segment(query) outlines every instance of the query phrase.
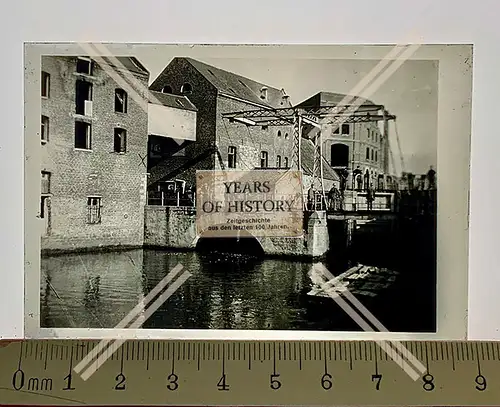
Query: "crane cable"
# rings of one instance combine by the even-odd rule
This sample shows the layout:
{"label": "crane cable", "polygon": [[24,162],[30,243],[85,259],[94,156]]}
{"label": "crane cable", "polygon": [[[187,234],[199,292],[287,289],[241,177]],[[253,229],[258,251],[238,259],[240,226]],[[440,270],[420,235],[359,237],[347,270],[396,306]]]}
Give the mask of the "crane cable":
{"label": "crane cable", "polygon": [[394,126],[397,143],[399,154],[400,156],[401,172],[402,173],[406,172],[404,159],[402,150],[401,145],[399,134],[397,129],[397,125],[395,119],[394,122]]}

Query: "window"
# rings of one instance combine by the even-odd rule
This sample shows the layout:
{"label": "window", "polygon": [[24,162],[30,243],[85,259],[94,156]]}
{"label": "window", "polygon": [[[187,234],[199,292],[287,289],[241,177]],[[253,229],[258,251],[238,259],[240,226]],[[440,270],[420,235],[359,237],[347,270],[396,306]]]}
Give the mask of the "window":
{"label": "window", "polygon": [[264,151],[262,151],[261,154],[261,168],[267,168],[268,166],[268,152]]}
{"label": "window", "polygon": [[367,138],[370,139],[371,133],[370,129],[367,129]]}
{"label": "window", "polygon": [[378,151],[375,151],[375,161],[378,161]]}
{"label": "window", "polygon": [[41,142],[44,144],[49,141],[49,118],[46,116],[41,115],[41,130],[40,134],[41,138]]}
{"label": "window", "polygon": [[42,171],[41,174],[41,194],[50,194],[50,172]]}
{"label": "window", "polygon": [[117,88],[116,90],[115,88],[115,112],[123,113],[127,113],[127,106],[128,102],[127,93],[122,89]]}
{"label": "window", "polygon": [[348,124],[342,124],[342,135],[349,135],[350,133],[350,125]]}
{"label": "window", "polygon": [[228,149],[228,168],[236,168],[237,158],[237,150],[235,146],[229,146]]}
{"label": "window", "polygon": [[370,150],[367,146],[366,151],[366,160],[369,160],[370,158]]}
{"label": "window", "polygon": [[162,90],[162,93],[171,93],[169,94],[173,93],[173,90],[171,86],[169,85],[165,85]]}
{"label": "window", "polygon": [[267,100],[268,94],[268,88],[266,87],[262,87],[260,93],[260,95],[261,99],[266,100]]}
{"label": "window", "polygon": [[86,122],[80,121],[75,121],[75,148],[80,149],[84,149],[91,150],[91,124]]}
{"label": "window", "polygon": [[114,131],[114,152],[121,153],[125,153],[126,151],[126,130],[119,128],[115,128]]}
{"label": "window", "polygon": [[181,86],[181,93],[184,94],[190,94],[192,91],[192,85],[188,83],[186,83]]}
{"label": "window", "polygon": [[345,144],[336,143],[331,146],[331,167],[347,167],[349,164],[349,146]]}
{"label": "window", "polygon": [[50,95],[50,74],[46,72],[42,71],[41,74],[41,96],[44,97],[48,98]]}
{"label": "window", "polygon": [[87,58],[78,58],[77,61],[76,68],[76,72],[79,73],[88,75],[92,75],[93,73],[93,62],[91,59]]}
{"label": "window", "polygon": [[286,133],[285,134],[284,138],[287,139],[288,139],[289,135],[290,134]]}
{"label": "window", "polygon": [[87,223],[92,224],[97,224],[101,223],[101,198],[99,197],[88,197],[87,200]]}
{"label": "window", "polygon": [[333,134],[340,134],[340,129],[338,125],[334,125],[336,126],[333,131]]}
{"label": "window", "polygon": [[92,84],[88,82],[81,80],[76,80],[76,92],[75,96],[76,108],[76,113],[81,115],[92,116]]}
{"label": "window", "polygon": [[276,163],[276,167],[279,168],[281,168],[281,156],[279,155],[277,155]]}
{"label": "window", "polygon": [[371,149],[371,159],[373,162],[374,158],[374,151],[375,150]]}
{"label": "window", "polygon": [[281,130],[278,130],[277,135],[280,139],[282,135]]}
{"label": "window", "polygon": [[288,168],[288,157],[284,157],[284,168]]}
{"label": "window", "polygon": [[40,217],[41,219],[45,219],[48,211],[48,205],[50,197],[45,195],[46,196],[42,195],[41,197],[40,204]]}

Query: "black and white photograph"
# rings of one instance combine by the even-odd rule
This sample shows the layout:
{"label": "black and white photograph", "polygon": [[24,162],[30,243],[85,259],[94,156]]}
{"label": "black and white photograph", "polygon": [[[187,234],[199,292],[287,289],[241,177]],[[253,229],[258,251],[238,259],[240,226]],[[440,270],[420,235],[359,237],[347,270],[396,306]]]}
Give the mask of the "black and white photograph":
{"label": "black and white photograph", "polygon": [[[27,252],[37,267],[26,271],[28,309],[41,329],[80,329],[201,330],[335,332],[387,331],[392,333],[437,334],[451,298],[463,296],[462,284],[467,282],[467,210],[471,103],[472,47],[464,45],[362,46],[196,46],[70,43],[66,44],[26,44],[25,137],[27,162],[25,187]],[[218,225],[200,227],[204,212],[217,212],[221,207],[205,198],[199,177],[212,173],[227,179],[220,189],[226,198],[230,191],[244,194],[247,200],[229,204],[229,211],[239,209],[237,218],[219,212]],[[274,175],[295,180],[269,184]],[[459,316],[453,323],[466,323]]]}

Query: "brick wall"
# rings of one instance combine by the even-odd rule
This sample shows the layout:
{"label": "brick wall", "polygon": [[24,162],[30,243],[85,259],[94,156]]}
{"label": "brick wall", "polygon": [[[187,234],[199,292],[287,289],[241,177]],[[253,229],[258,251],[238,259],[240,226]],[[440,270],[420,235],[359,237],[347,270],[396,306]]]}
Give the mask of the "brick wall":
{"label": "brick wall", "polygon": [[[42,57],[42,71],[50,73],[50,97],[42,100],[42,114],[49,118],[49,141],[42,147],[42,171],[51,172],[50,225],[47,236],[42,237],[42,250],[73,249],[101,246],[138,246],[143,244],[145,185],[146,168],[141,165],[141,157],[147,154],[147,100],[136,101],[128,94],[128,113],[115,113],[114,104],[115,88],[120,87],[96,63],[92,77],[86,79],[93,84],[93,110],[91,119],[84,119],[92,124],[92,150],[88,151],[75,149],[75,81],[80,76],[76,74],[76,57]],[[87,200],[88,196],[100,196],[102,200],[102,221],[98,224],[87,224]],[[126,153],[114,153],[114,127],[121,127],[127,131]],[[148,75],[135,74],[142,84],[148,86]]]}
{"label": "brick wall", "polygon": [[[268,167],[275,168],[277,164],[277,155],[281,155],[281,165],[284,166],[284,157],[288,157],[288,164],[292,165],[292,148],[293,142],[292,127],[283,127],[269,126],[266,130],[259,126],[247,126],[238,122],[229,123],[227,119],[223,119],[222,114],[231,112],[260,109],[253,105],[227,97],[220,96],[217,101],[217,120],[216,124],[217,134],[217,144],[221,153],[224,163],[227,169],[228,157],[228,146],[235,146],[237,149],[237,165],[236,169],[243,170],[252,169],[261,165],[260,155],[262,151],[268,151]],[[217,161],[216,168],[221,169]],[[277,136],[280,130],[282,136]]]}
{"label": "brick wall", "polygon": [[[180,59],[173,59],[163,72],[158,76],[150,87],[151,90],[160,91],[166,86],[169,86],[174,94],[180,95],[182,84],[189,83],[192,88],[191,94],[186,95],[198,110],[196,114],[196,142],[190,144],[186,147],[185,158],[187,160],[197,157],[209,148],[214,145],[216,136],[216,122],[215,124],[217,97],[217,89],[191,65],[186,60]],[[199,162],[196,166],[197,169],[213,169],[215,165],[216,157],[212,156]],[[177,178],[184,179],[190,184],[194,184],[195,180],[194,170],[190,170],[176,176]]]}

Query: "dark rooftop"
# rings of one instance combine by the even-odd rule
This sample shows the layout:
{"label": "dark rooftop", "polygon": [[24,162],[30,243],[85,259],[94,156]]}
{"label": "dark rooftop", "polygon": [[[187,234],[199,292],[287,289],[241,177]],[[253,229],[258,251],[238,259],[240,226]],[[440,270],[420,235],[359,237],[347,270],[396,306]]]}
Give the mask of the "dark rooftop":
{"label": "dark rooftop", "polygon": [[[307,139],[303,139],[301,145],[301,159],[302,169],[305,175],[312,176],[313,172],[314,152],[314,146],[311,140]],[[323,156],[323,178],[334,181],[340,181],[339,176],[326,160]]]}
{"label": "dark rooftop", "polygon": [[[247,101],[269,107],[276,108],[291,107],[290,99],[283,99],[284,91],[264,84],[234,73],[215,67],[194,59],[185,57],[186,62],[187,61],[221,92],[228,95],[237,97]],[[267,99],[261,98],[261,90],[263,87],[267,88]]]}
{"label": "dark rooftop", "polygon": [[[125,68],[129,72],[137,73],[147,75],[149,76],[149,72],[140,62],[136,57],[122,56],[113,57],[112,59],[106,56],[101,57],[110,65],[116,68],[121,69]],[[116,65],[113,61],[115,59],[119,62]]]}
{"label": "dark rooftop", "polygon": [[175,108],[193,111],[197,111],[197,109],[186,96],[182,96],[159,92],[150,90],[149,98],[149,102],[155,104],[161,104],[161,105]]}

